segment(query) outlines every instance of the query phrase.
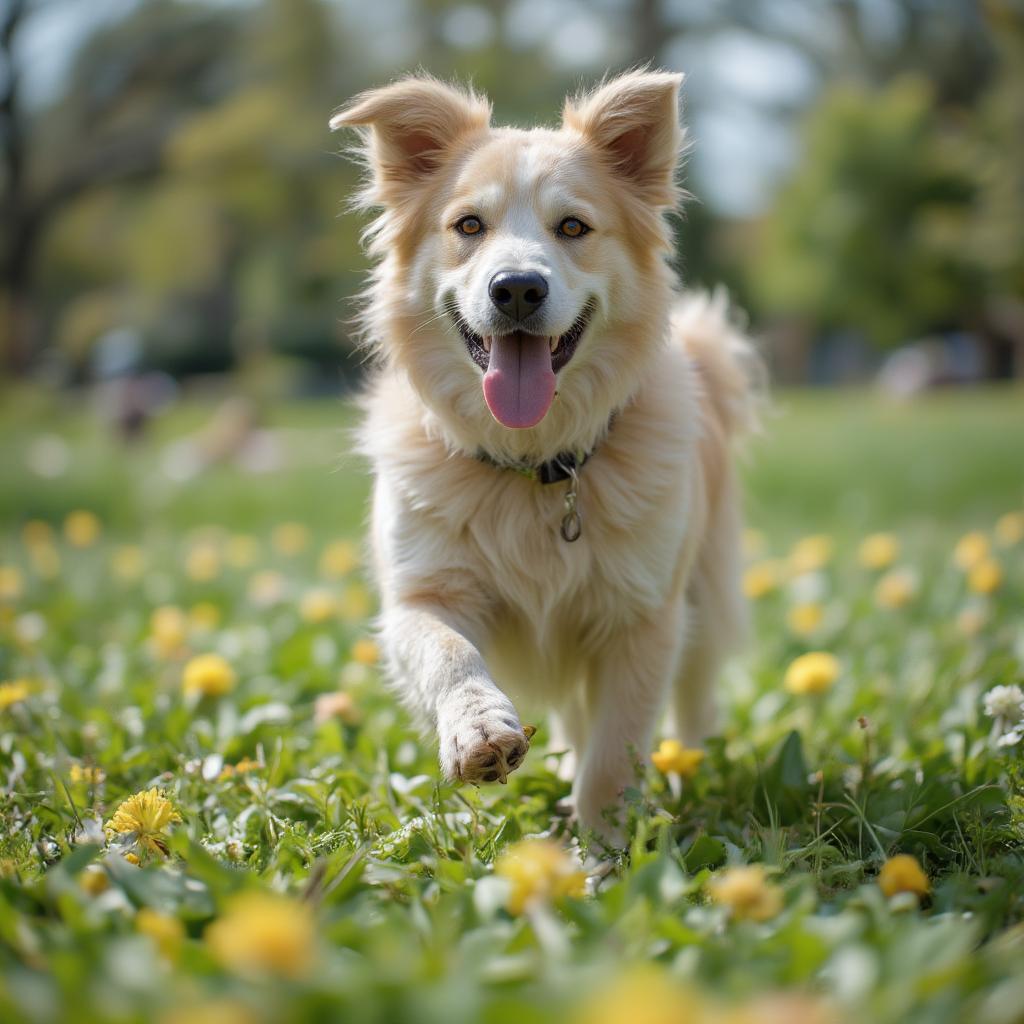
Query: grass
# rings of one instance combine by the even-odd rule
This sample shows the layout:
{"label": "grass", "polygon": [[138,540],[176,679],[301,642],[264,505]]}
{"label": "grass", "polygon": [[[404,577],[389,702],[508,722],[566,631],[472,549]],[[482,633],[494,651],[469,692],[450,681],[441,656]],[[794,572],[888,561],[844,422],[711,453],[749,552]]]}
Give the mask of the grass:
{"label": "grass", "polygon": [[[1024,745],[997,745],[1008,724],[985,715],[985,693],[1024,682],[1024,542],[999,546],[992,532],[999,517],[1024,507],[1024,402],[1018,392],[988,392],[891,407],[868,395],[786,395],[745,458],[757,598],[755,642],[724,680],[722,731],[691,778],[659,774],[645,751],[629,794],[634,843],[580,888],[575,860],[521,840],[545,832],[564,845],[575,837],[554,812],[567,787],[555,778],[543,723],[526,763],[504,787],[458,788],[438,782],[435,755],[382,688],[367,635],[371,598],[358,569],[346,564],[360,536],[368,485],[360,465],[343,454],[353,411],[341,402],[281,407],[270,419],[279,468],[255,475],[228,464],[174,483],[175,444],[210,413],[202,403],[180,406],[135,447],[119,448],[92,410],[36,394],[6,394],[0,419],[0,679],[26,683],[0,692],[0,951],[0,1019],[35,1021],[155,1021],[562,1022],[744,1021],[1013,1024],[1024,1004]],[[968,529],[989,537],[1002,578],[992,593],[976,592],[951,553]],[[783,686],[787,665],[811,649],[835,654],[840,674],[824,693],[795,695]],[[157,787],[182,820],[136,822],[154,831],[103,831],[124,799]],[[910,853],[929,877],[929,893],[885,895],[877,872],[895,853]],[[901,548],[892,568],[865,569],[856,555],[864,534],[894,532]],[[794,572],[793,543],[824,533],[833,551],[817,570]],[[182,686],[189,659],[213,651],[225,658],[193,693]],[[92,540],[88,518],[70,521],[77,547],[61,532],[72,509],[95,512],[101,532]],[[878,580],[896,571],[889,608],[878,605]],[[727,874],[740,864],[765,864],[764,876]],[[826,553],[821,542],[802,546],[804,560]]]}

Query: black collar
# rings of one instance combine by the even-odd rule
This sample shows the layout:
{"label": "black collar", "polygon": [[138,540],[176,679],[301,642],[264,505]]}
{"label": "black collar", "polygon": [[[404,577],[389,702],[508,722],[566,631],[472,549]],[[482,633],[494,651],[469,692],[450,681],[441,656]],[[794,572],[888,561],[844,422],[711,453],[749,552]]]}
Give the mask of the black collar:
{"label": "black collar", "polygon": [[539,464],[533,464],[521,462],[504,462],[497,460],[484,450],[480,448],[475,455],[478,460],[499,469],[509,469],[545,485],[555,483],[569,479],[576,470],[580,469],[593,454],[593,449],[589,452],[575,451],[561,452],[552,459]]}

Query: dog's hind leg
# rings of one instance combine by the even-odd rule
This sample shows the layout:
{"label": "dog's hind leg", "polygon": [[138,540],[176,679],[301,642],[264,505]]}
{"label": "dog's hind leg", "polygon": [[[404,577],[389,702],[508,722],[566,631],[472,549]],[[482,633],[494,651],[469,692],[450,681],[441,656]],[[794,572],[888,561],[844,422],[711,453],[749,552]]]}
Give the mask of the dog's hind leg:
{"label": "dog's hind leg", "polygon": [[721,502],[711,520],[700,556],[688,589],[690,614],[680,667],[675,682],[672,711],[672,724],[675,735],[687,746],[699,746],[717,730],[715,686],[723,661],[741,645],[747,630],[747,609],[741,586],[740,541],[740,523],[731,480],[726,490],[727,500]]}

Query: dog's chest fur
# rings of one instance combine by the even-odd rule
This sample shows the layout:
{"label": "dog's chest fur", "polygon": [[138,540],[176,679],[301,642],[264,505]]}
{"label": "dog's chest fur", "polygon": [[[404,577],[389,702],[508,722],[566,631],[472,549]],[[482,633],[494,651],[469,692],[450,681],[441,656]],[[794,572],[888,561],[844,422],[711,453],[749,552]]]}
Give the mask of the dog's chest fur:
{"label": "dog's chest fur", "polygon": [[570,671],[579,651],[596,652],[630,621],[657,611],[677,594],[703,527],[704,487],[694,452],[700,433],[700,412],[689,364],[681,348],[664,349],[634,401],[617,415],[613,428],[580,472],[579,501],[583,527],[580,540],[568,544],[559,533],[568,482],[542,485],[519,474],[449,450],[407,382],[396,375],[381,377],[371,396],[364,441],[377,475],[374,516],[374,538],[384,601],[457,574],[485,605],[490,643],[500,660],[521,663],[525,650],[531,651],[531,671],[557,675]]}

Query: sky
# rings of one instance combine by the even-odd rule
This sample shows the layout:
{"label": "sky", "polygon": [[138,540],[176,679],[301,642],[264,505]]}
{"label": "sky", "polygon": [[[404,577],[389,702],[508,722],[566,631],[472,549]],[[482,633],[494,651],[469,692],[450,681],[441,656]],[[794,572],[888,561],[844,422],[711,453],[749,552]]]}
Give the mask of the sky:
{"label": "sky", "polygon": [[[738,30],[727,30],[697,41],[681,34],[667,39],[659,58],[662,67],[687,73],[683,99],[695,112],[688,119],[692,151],[688,188],[717,214],[744,217],[757,215],[769,202],[776,182],[794,160],[797,147],[791,124],[777,114],[780,107],[801,108],[818,88],[808,63],[795,48]],[[498,18],[484,6],[455,2],[442,19],[441,34],[450,45],[469,51],[492,43],[499,33],[504,45],[521,49],[541,49],[551,63],[596,79],[616,57],[616,38],[601,10],[617,0],[511,0]],[[24,91],[27,103],[40,106],[57,95],[76,49],[97,25],[124,17],[140,0],[45,0],[29,21],[21,41],[25,72]],[[366,35],[365,42],[383,66],[415,65],[420,38],[410,15],[411,0],[333,0],[346,23]],[[710,11],[714,0],[685,0],[687,18],[700,18],[702,9]],[[215,0],[227,4],[245,4],[253,0]],[[669,12],[684,0],[666,0]],[[325,96],[325,109],[333,106],[337,98]]]}

